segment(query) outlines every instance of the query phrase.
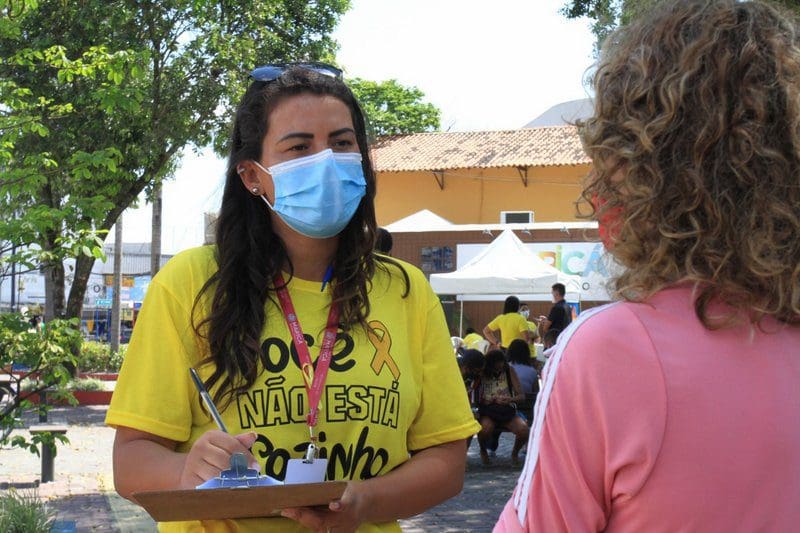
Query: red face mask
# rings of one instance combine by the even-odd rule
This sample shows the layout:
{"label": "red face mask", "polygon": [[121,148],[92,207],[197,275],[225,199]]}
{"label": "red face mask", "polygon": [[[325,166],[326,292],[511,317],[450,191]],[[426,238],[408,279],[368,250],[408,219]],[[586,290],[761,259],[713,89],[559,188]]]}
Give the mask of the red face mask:
{"label": "red face mask", "polygon": [[[612,250],[618,238],[621,231],[623,210],[621,206],[617,206],[606,210],[604,214],[598,217],[598,230],[599,236],[606,250]],[[592,198],[592,203],[597,213],[602,206],[606,204],[606,200],[601,198],[595,193]]]}

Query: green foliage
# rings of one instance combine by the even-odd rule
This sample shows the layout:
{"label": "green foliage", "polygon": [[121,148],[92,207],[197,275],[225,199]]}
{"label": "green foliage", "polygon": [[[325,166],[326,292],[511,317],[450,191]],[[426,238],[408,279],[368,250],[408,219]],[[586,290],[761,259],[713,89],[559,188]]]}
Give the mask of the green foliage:
{"label": "green foliage", "polygon": [[[118,150],[104,147],[86,150],[74,149],[68,157],[60,161],[50,149],[66,135],[62,128],[76,114],[77,102],[64,101],[40,86],[42,78],[64,86],[79,80],[110,79],[119,84],[137,58],[128,51],[109,52],[103,46],[89,46],[70,59],[66,46],[53,42],[34,48],[35,39],[23,38],[27,22],[38,12],[39,2],[0,1],[3,11],[14,14],[0,25],[0,47],[4,56],[0,74],[0,100],[5,103],[0,113],[0,166],[4,170],[0,188],[0,278],[13,262],[28,270],[61,261],[67,257],[102,257],[102,241],[97,230],[90,222],[91,214],[109,210],[114,204],[95,195],[85,198],[59,194],[70,179],[85,179],[99,169],[113,168],[122,155]],[[97,94],[107,93],[111,84],[104,82]],[[119,105],[129,108],[135,100],[125,98]]]}
{"label": "green foliage", "polygon": [[[622,21],[632,4],[637,4],[637,0],[571,0],[567,5],[563,6],[562,13],[568,18],[588,17],[592,22],[592,30],[596,37],[596,51],[600,49],[605,39]],[[639,4],[652,4],[654,0],[638,0]]]}
{"label": "green foliage", "polygon": [[356,78],[346,81],[359,101],[367,118],[372,134],[378,136],[411,133],[437,130],[440,126],[440,110],[432,104],[423,101],[424,93],[415,87],[407,87],[402,85],[395,80],[376,82]]}
{"label": "green foliage", "polygon": [[[68,366],[75,364],[74,352],[81,341],[78,319],[56,319],[47,323],[41,332],[33,329],[25,316],[14,313],[0,314],[0,373],[10,381],[10,390],[19,393],[13,396],[5,396],[0,408],[0,435],[6,436],[0,440],[0,444],[7,444],[9,431],[24,411],[34,407],[28,398],[48,388],[48,397],[54,400],[72,399],[66,387],[71,378]],[[24,435],[16,435],[10,439],[10,446],[24,448],[36,454],[42,445],[54,446],[54,439],[67,443],[65,436],[44,433],[32,436],[29,441]],[[13,364],[22,369],[14,373],[10,372]],[[39,409],[48,410],[47,406],[39,405]],[[23,381],[30,382],[28,386],[22,386]]]}
{"label": "green foliage", "polygon": [[[620,25],[626,24],[655,5],[660,0],[570,0],[561,10],[562,14],[568,18],[588,17],[592,22],[592,30],[597,38],[596,48],[599,50],[606,37]],[[773,3],[779,4],[800,13],[800,0],[773,0]]]}
{"label": "green foliage", "polygon": [[43,502],[34,491],[29,492],[10,489],[0,493],[0,531],[7,533],[48,533],[51,529],[57,514]]}
{"label": "green foliage", "polygon": [[[226,143],[233,106],[244,91],[249,70],[256,65],[279,60],[330,58],[336,47],[329,35],[348,6],[350,1],[243,0],[237,2],[202,0],[88,0],[77,2],[58,0],[0,0],[0,12],[14,14],[0,21],[0,143],[0,168],[4,169],[0,189],[0,278],[10,262],[45,270],[54,287],[51,316],[79,316],[88,279],[94,259],[102,254],[98,241],[142,192],[150,194],[155,186],[172,175],[185,147],[213,144],[221,151]],[[76,257],[74,279],[68,299],[64,301],[63,258]]]}
{"label": "green foliage", "polygon": [[121,367],[127,345],[121,345],[118,352],[112,352],[109,345],[104,343],[93,341],[84,341],[81,346],[77,361],[78,368],[84,372],[118,372]]}
{"label": "green foliage", "polygon": [[104,382],[100,380],[95,378],[82,378],[72,380],[69,384],[69,389],[73,391],[104,391],[105,387]]}

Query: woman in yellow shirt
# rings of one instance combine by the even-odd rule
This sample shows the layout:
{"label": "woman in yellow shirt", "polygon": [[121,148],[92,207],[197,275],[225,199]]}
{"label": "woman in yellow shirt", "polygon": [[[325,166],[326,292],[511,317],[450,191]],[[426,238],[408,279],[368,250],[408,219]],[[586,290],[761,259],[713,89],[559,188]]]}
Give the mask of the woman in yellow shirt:
{"label": "woman in yellow shirt", "polygon": [[[233,453],[242,453],[259,472],[283,481],[288,467],[316,449],[327,479],[348,481],[342,496],[325,507],[286,509],[280,518],[160,523],[161,531],[298,531],[317,530],[400,531],[396,519],[417,514],[459,493],[463,484],[465,439],[479,430],[465,397],[441,305],[420,271],[409,264],[373,252],[377,225],[374,211],[375,179],[368,153],[364,118],[357,102],[333,66],[309,63],[258,67],[236,115],[215,245],[189,249],[175,256],[151,282],[129,346],[106,421],[117,429],[114,451],[114,475],[117,492],[128,498],[138,491],[192,489],[227,469]],[[220,430],[202,406],[188,369],[195,369],[220,410]]]}
{"label": "woman in yellow shirt", "polygon": [[515,296],[510,296],[505,299],[503,313],[494,318],[483,330],[484,335],[494,347],[498,347],[507,348],[514,339],[521,339],[527,342],[531,342],[531,337],[526,318],[519,313],[520,305],[519,299]]}

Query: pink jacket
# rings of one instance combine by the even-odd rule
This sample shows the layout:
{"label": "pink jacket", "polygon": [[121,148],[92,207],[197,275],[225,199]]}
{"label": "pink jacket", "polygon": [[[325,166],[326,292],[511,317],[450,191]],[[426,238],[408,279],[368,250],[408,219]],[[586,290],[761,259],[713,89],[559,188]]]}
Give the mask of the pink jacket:
{"label": "pink jacket", "polygon": [[714,331],[706,330],[695,316],[690,288],[679,286],[661,291],[645,304],[618,303],[586,311],[561,336],[544,372],[544,386],[537,402],[526,461],[515,490],[495,528],[495,532],[554,531],[674,532],[679,531],[800,531],[800,329],[767,320],[765,332],[746,326]]}

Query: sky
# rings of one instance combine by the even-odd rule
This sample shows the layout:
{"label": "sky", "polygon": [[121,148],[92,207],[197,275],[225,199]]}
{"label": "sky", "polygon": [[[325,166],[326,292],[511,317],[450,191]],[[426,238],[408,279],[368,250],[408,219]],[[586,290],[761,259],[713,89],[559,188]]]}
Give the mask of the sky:
{"label": "sky", "polygon": [[[336,57],[346,76],[379,81],[395,79],[404,85],[417,87],[425,93],[425,100],[437,106],[442,112],[441,129],[452,131],[519,129],[555,104],[587,97],[586,75],[593,63],[593,38],[587,20],[568,20],[558,12],[565,0],[352,0],[352,8],[342,17],[334,35],[340,46]],[[170,254],[203,243],[203,213],[217,211],[220,202],[225,163],[209,150],[197,154],[187,149],[175,178],[164,185],[162,253]],[[123,223],[123,237],[126,242],[150,242],[151,207],[142,203],[142,207],[125,211]],[[112,228],[108,242],[113,242],[114,232]]]}

